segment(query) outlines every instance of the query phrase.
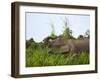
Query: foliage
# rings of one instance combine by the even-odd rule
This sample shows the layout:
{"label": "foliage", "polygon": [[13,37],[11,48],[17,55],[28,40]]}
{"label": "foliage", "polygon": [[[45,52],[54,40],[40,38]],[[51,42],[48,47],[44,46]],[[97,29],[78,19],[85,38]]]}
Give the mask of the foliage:
{"label": "foliage", "polygon": [[34,42],[33,38],[32,38],[28,40],[26,40],[26,48],[31,47],[33,47],[34,43],[35,45],[35,40]]}
{"label": "foliage", "polygon": [[78,55],[74,55],[77,53],[71,54],[72,53],[65,55],[64,55],[61,53],[56,54],[54,53],[50,54],[49,52],[49,48],[47,47],[43,48],[40,44],[36,49],[33,49],[30,47],[26,49],[26,67],[30,67],[43,66],[55,66],[66,65],[70,65],[85,64],[89,64],[89,54],[85,52],[80,52],[80,54]]}
{"label": "foliage", "polygon": [[83,39],[85,37],[83,35],[79,35],[78,38],[79,39]]}
{"label": "foliage", "polygon": [[[65,21],[63,21],[64,23],[63,29],[64,27],[64,29],[61,35],[60,36],[64,39],[73,39],[74,37],[72,35],[72,31],[68,25],[68,20],[65,16]],[[60,37],[56,35],[55,32],[54,24],[52,22],[51,26],[52,30],[50,37],[54,39],[58,37]]]}
{"label": "foliage", "polygon": [[90,36],[90,31],[88,29],[85,33],[84,37],[85,37],[89,38]]}
{"label": "foliage", "polygon": [[52,31],[50,37],[52,38],[56,38],[57,37],[55,33],[55,29],[53,24],[51,24]]}
{"label": "foliage", "polygon": [[65,26],[64,29],[62,36],[64,39],[70,39],[72,36],[72,30],[70,30],[70,28]]}
{"label": "foliage", "polygon": [[65,16],[64,24],[63,28],[64,28],[62,35],[63,39],[67,39],[74,38],[72,35],[72,31],[69,27],[68,22],[68,20]]}
{"label": "foliage", "polygon": [[88,30],[83,34],[85,35],[79,35],[78,38],[79,39],[89,38],[90,36],[90,31]]}

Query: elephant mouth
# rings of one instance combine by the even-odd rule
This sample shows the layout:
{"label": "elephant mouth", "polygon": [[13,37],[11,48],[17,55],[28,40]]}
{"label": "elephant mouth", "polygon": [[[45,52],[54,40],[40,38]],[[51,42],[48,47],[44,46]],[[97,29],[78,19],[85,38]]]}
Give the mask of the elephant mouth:
{"label": "elephant mouth", "polygon": [[49,53],[57,53],[66,54],[70,52],[70,49],[68,47],[62,46],[60,47],[58,47],[50,48]]}

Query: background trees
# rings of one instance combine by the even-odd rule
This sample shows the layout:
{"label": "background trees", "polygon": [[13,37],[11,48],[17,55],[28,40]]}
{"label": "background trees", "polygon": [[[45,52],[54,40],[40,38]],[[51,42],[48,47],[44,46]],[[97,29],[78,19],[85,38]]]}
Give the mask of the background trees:
{"label": "background trees", "polygon": [[63,39],[69,39],[73,38],[72,34],[72,30],[70,28],[68,24],[68,20],[65,16],[64,24],[63,28],[64,28],[62,35]]}
{"label": "background trees", "polygon": [[90,31],[88,29],[83,35],[79,35],[78,38],[79,39],[90,38]]}
{"label": "background trees", "polygon": [[56,38],[57,37],[55,33],[55,30],[54,25],[55,24],[51,23],[51,27],[52,29],[50,37],[52,38]]}
{"label": "background trees", "polygon": [[88,38],[90,37],[90,31],[88,30],[86,31],[84,36]]}

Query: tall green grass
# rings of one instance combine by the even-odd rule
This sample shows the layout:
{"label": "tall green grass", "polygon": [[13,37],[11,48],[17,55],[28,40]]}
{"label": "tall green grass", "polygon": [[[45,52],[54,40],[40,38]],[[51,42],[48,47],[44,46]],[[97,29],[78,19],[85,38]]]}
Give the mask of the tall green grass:
{"label": "tall green grass", "polygon": [[55,53],[57,54],[52,53],[52,54],[49,53],[49,49],[48,48],[44,48],[40,46],[39,46],[35,49],[30,48],[30,47],[26,49],[26,67],[35,67],[40,66],[38,67],[43,66],[53,66],[68,65],[72,65],[85,64],[89,64],[89,53],[83,52],[82,52],[77,55],[74,55],[77,53],[71,54],[72,53],[65,55],[67,54],[63,54],[57,53],[59,54]]}

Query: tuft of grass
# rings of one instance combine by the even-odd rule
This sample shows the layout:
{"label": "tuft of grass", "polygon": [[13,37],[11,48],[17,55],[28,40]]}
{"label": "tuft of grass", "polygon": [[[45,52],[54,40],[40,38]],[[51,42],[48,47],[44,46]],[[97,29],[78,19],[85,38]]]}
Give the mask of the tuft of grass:
{"label": "tuft of grass", "polygon": [[75,55],[76,53],[71,54],[70,52],[68,55],[66,55],[59,53],[53,54],[55,53],[50,54],[49,51],[50,50],[46,47],[47,48],[44,48],[40,46],[39,46],[35,49],[29,48],[31,47],[26,48],[26,67],[34,67],[49,66],[54,66],[69,65],[74,65],[85,64],[89,64],[89,53],[83,52],[81,52],[77,55]]}

